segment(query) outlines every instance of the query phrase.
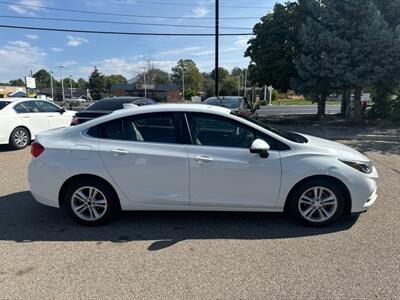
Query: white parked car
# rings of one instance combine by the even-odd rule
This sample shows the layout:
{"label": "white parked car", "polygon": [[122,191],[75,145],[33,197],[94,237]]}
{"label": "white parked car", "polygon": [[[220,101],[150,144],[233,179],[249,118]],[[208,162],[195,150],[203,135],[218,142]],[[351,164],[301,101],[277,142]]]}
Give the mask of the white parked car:
{"label": "white parked car", "polygon": [[29,167],[30,192],[38,202],[55,207],[64,207],[74,219],[83,224],[96,225],[104,222],[117,210],[173,210],[278,212],[289,210],[301,221],[309,225],[320,226],[333,222],[344,214],[362,212],[375,202],[377,172],[367,157],[344,145],[311,136],[273,129],[225,108],[198,104],[167,104],[137,107],[133,109],[120,110],[110,114],[73,127],[45,132],[37,136],[36,142],[31,145],[33,158]]}
{"label": "white parked car", "polygon": [[9,98],[0,100],[0,144],[8,144],[15,149],[20,149],[24,148],[34,139],[38,132],[54,128],[69,126],[73,117],[76,112],[66,110],[49,101],[31,98]]}

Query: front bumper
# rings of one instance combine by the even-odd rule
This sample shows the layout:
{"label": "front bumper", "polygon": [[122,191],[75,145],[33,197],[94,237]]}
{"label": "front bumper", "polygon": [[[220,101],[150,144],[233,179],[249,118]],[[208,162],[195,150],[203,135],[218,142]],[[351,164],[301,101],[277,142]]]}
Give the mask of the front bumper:
{"label": "front bumper", "polygon": [[374,168],[372,173],[367,175],[359,180],[352,182],[352,188],[350,192],[352,200],[352,205],[351,212],[354,213],[365,212],[369,207],[373,205],[377,198],[377,186],[376,179],[378,178],[378,174],[375,168]]}

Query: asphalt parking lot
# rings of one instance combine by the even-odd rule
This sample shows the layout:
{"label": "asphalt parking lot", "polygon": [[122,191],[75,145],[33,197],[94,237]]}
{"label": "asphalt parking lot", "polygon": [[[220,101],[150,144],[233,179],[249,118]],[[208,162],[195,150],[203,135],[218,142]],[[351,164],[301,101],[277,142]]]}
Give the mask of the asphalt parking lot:
{"label": "asphalt parking lot", "polygon": [[204,299],[233,299],[240,298],[261,299],[274,298],[285,299],[386,298],[393,299],[400,297],[400,141],[365,135],[354,140],[349,139],[342,141],[365,153],[372,159],[380,175],[378,200],[368,213],[360,215],[359,218],[349,217],[330,227],[318,229],[299,226],[282,214],[240,213],[134,212],[125,213],[106,226],[95,228],[86,228],[73,223],[63,211],[37,204],[29,194],[26,171],[30,158],[29,149],[11,152],[3,146],[0,150],[0,299],[62,299],[66,298],[173,299],[199,298]]}

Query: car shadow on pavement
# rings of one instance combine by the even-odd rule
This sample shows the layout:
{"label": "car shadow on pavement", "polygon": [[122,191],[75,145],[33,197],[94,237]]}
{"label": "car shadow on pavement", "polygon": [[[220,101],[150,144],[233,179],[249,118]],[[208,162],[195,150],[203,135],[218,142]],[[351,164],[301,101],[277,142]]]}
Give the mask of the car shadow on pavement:
{"label": "car shadow on pavement", "polygon": [[32,197],[29,192],[25,191],[0,197],[0,241],[14,241],[24,243],[40,241],[90,241],[122,243],[137,241],[154,241],[147,250],[154,251],[169,247],[181,241],[196,239],[241,239],[246,240],[269,239],[279,239],[328,234],[349,229],[355,222],[358,217],[348,217],[328,227],[320,228],[304,227],[292,221],[282,213],[248,213],[202,212],[124,212],[112,220],[106,225],[98,227],[85,227],[75,223],[63,210],[44,206],[36,202]]}

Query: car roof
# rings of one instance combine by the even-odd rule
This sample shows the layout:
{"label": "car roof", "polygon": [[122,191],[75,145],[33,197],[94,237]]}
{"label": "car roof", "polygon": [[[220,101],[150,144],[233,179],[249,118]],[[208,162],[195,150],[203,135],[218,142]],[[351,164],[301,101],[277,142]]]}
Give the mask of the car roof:
{"label": "car roof", "polygon": [[88,125],[88,127],[118,118],[125,117],[138,114],[153,113],[160,112],[188,112],[211,113],[223,115],[229,115],[231,112],[231,110],[224,107],[202,104],[160,104],[158,105],[154,105],[140,106],[131,108],[127,108],[114,111],[110,114],[100,117],[88,122],[82,123]]}
{"label": "car roof", "polygon": [[12,97],[9,97],[11,98],[1,98],[0,101],[13,102],[13,103],[16,102],[20,101],[35,100],[39,100],[41,99],[31,98],[30,98],[14,97],[16,98]]}

